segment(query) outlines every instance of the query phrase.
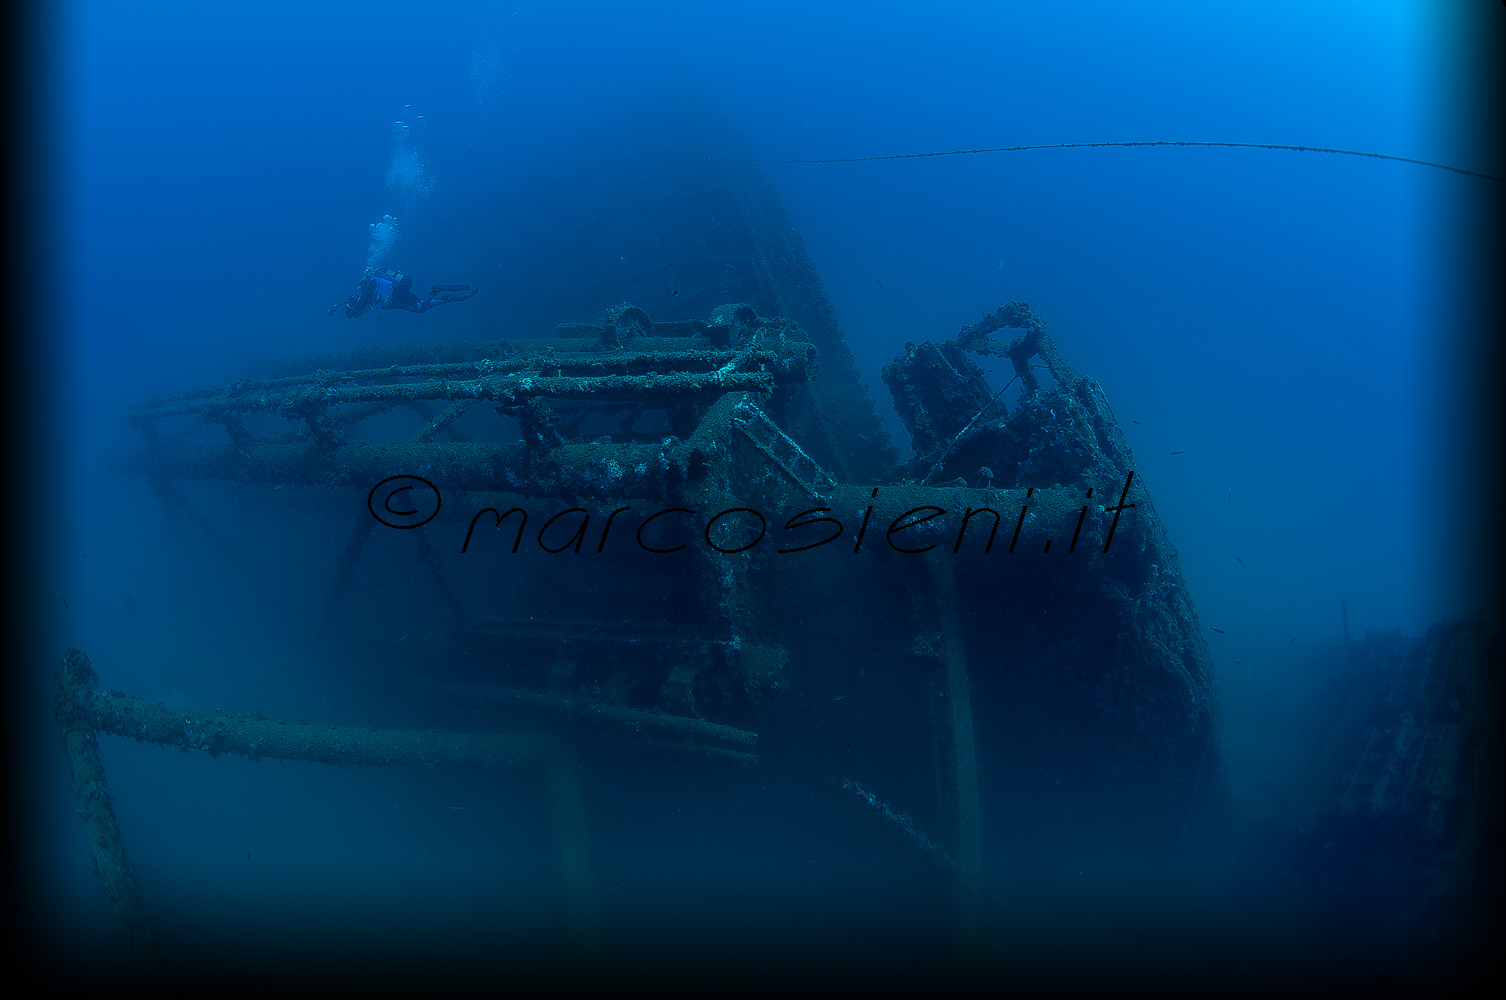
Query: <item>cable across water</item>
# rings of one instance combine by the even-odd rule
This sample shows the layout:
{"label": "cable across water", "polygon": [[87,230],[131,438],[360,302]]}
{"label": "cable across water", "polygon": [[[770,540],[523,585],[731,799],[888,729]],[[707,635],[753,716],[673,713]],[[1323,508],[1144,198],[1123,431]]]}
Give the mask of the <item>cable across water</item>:
{"label": "cable across water", "polygon": [[760,162],[783,164],[814,164],[860,162],[1040,150],[1122,147],[1205,147],[1236,148],[1307,152],[1364,157],[1419,165],[1501,183],[1506,181],[1496,176],[1436,162],[1384,153],[1327,147],[1265,143],[1213,141],[1145,140],[1141,141],[1108,141],[1034,144],[940,151],[813,159],[773,159]]}

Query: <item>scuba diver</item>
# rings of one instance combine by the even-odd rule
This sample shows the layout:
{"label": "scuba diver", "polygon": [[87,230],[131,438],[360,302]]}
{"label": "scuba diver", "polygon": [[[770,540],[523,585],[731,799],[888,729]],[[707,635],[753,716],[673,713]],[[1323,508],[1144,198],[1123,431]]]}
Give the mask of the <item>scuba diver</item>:
{"label": "scuba diver", "polygon": [[479,291],[466,284],[434,285],[422,300],[412,292],[412,278],[390,268],[367,270],[351,298],[330,308],[328,315],[332,316],[343,306],[348,318],[357,318],[373,308],[386,310],[399,309],[421,314],[441,304],[466,300]]}

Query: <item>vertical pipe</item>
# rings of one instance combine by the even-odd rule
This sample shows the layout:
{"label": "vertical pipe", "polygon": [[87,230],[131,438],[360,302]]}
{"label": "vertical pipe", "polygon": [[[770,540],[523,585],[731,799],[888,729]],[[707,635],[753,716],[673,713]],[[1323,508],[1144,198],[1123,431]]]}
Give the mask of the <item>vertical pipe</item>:
{"label": "vertical pipe", "polygon": [[950,561],[936,549],[932,549],[925,556],[936,590],[939,606],[947,695],[951,714],[952,772],[958,818],[958,862],[962,872],[961,895],[959,909],[961,942],[965,953],[971,954],[977,946],[981,919],[982,849],[976,753],[962,628],[956,601],[955,584]]}
{"label": "vertical pipe", "polygon": [[79,650],[69,649],[55,678],[55,708],[78,808],[90,847],[95,871],[118,918],[126,944],[148,976],[159,978],[163,966],[155,938],[149,925],[122,846],[95,731],[84,724],[88,701],[97,688],[98,678],[87,656]]}

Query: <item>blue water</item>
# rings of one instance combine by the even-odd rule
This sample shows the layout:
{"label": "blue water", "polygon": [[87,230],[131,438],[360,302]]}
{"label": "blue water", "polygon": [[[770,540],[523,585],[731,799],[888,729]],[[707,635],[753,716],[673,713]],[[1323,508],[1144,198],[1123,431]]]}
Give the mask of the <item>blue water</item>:
{"label": "blue water", "polygon": [[[61,289],[41,351],[61,389],[58,485],[40,648],[86,647],[108,685],[166,701],[376,726],[390,710],[362,693],[359,672],[319,670],[290,609],[318,593],[347,521],[264,508],[232,525],[283,592],[250,586],[171,529],[140,482],[111,470],[136,440],[119,415],[148,396],[234,380],[253,362],[297,353],[507,337],[517,248],[515,193],[588,137],[652,106],[665,121],[708,104],[767,162],[1044,143],[1165,139],[1300,144],[1387,153],[1496,172],[1470,112],[1460,63],[1471,31],[1422,2],[1206,4],[540,4],[68,3],[49,21],[44,73]],[[887,431],[907,446],[877,372],[911,341],[944,339],[1008,300],[1025,300],[1047,321],[1065,359],[1104,386],[1171,536],[1217,664],[1234,801],[1257,812],[1294,766],[1284,736],[1315,684],[1309,652],[1350,632],[1404,630],[1481,610],[1471,520],[1470,346],[1481,322],[1462,225],[1497,196],[1493,182],[1403,163],[1336,155],[1219,148],[1105,148],[818,164],[764,164],[810,252]],[[126,843],[169,952],[221,955],[227,969],[362,953],[359,942],[400,937],[459,964],[496,945],[481,917],[525,924],[552,891],[535,786],[520,776],[480,786],[463,774],[366,773],[193,757],[104,741]],[[623,826],[603,847],[617,887],[653,883],[658,900],[743,898],[777,910],[796,867],[840,868],[822,834],[780,826],[778,791],[739,777],[741,799],[707,798],[671,783],[617,803]],[[81,968],[130,969],[74,821],[54,738],[40,728],[42,934]],[[423,316],[326,317],[368,266],[393,265],[425,282],[478,284],[481,295]],[[876,893],[927,892],[920,870],[865,878]],[[763,836],[719,852],[696,841],[756,822]]]}

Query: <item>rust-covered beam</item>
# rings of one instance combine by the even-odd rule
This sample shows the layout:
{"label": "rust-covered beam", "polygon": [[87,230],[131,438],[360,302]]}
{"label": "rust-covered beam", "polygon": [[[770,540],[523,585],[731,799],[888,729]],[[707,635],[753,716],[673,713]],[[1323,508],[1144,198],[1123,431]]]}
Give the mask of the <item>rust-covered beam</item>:
{"label": "rust-covered beam", "polygon": [[412,400],[487,401],[510,406],[530,398],[607,398],[637,401],[674,401],[688,399],[712,399],[731,392],[771,392],[777,383],[774,373],[763,371],[735,371],[730,361],[725,369],[701,373],[672,371],[639,375],[549,376],[534,374],[507,375],[455,381],[436,379],[418,382],[338,386],[304,385],[279,389],[231,391],[205,400],[183,400],[138,408],[127,416],[132,423],[203,413],[221,414],[264,411],[300,416],[310,408],[381,402],[395,405]]}
{"label": "rust-covered beam", "polygon": [[364,729],[303,724],[269,718],[262,713],[211,712],[160,703],[114,691],[99,691],[97,675],[83,652],[70,649],[57,678],[57,711],[65,731],[89,730],[155,744],[205,752],[213,756],[232,754],[253,759],[270,758],[349,766],[414,767],[455,766],[484,767],[553,761],[565,751],[562,742],[551,737]]}

